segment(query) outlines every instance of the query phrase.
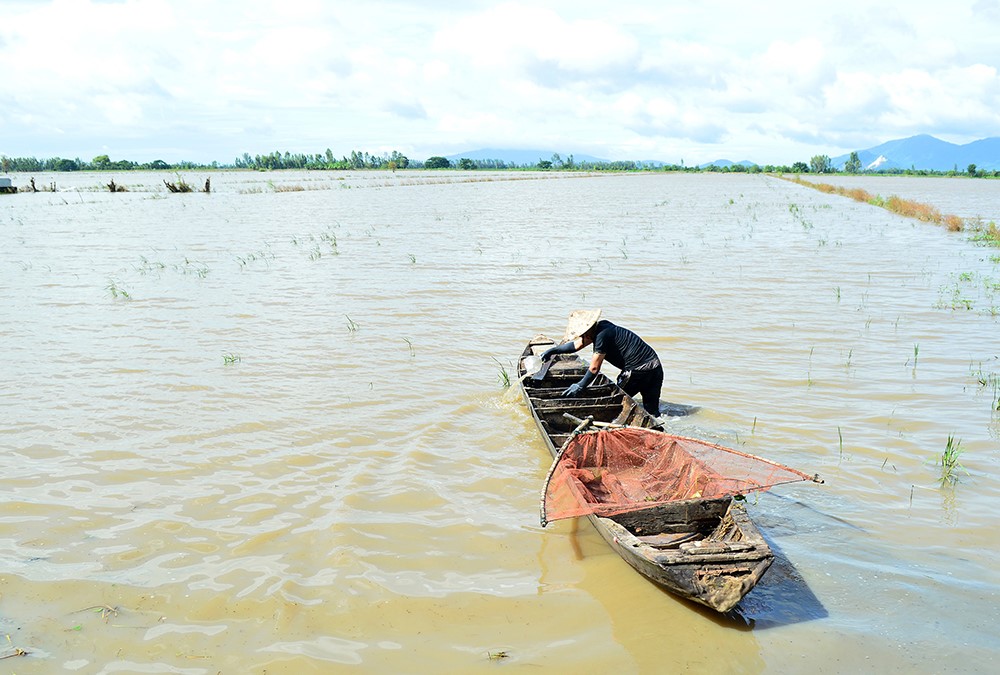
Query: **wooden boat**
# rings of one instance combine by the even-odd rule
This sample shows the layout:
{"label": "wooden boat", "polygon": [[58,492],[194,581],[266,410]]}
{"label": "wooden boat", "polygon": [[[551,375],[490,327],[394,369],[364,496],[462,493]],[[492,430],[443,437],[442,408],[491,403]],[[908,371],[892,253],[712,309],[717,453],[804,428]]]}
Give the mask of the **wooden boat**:
{"label": "wooden boat", "polygon": [[[642,575],[676,595],[724,613],[730,611],[756,584],[772,563],[773,553],[742,505],[731,496],[710,499],[689,499],[646,507],[606,517],[595,515],[587,516],[604,539],[625,561]],[[595,425],[606,428],[615,426],[636,427],[658,434],[658,422],[604,374],[599,374],[581,397],[565,398],[560,396],[564,389],[581,378],[587,365],[575,354],[557,356],[542,380],[535,380],[525,369],[525,358],[540,355],[554,343],[546,336],[538,336],[529,342],[518,362],[518,374],[524,398],[551,454],[555,459],[573,435]]]}

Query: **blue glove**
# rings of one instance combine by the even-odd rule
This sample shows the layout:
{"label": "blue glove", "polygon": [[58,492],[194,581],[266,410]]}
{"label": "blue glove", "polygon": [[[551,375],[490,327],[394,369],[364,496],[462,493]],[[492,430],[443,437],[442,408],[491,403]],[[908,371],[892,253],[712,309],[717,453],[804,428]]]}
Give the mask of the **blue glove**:
{"label": "blue glove", "polygon": [[575,341],[572,340],[562,344],[552,347],[544,352],[541,357],[543,362],[548,360],[556,355],[556,354],[571,353],[576,351],[575,346]]}
{"label": "blue glove", "polygon": [[573,384],[562,392],[561,396],[568,397],[578,396],[590,383],[596,376],[596,374],[588,369],[582,379],[578,382]]}

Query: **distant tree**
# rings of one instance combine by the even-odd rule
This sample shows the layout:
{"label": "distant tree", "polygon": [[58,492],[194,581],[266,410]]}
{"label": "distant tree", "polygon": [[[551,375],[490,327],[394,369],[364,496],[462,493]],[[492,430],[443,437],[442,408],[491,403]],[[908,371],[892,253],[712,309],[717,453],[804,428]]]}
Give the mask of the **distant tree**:
{"label": "distant tree", "polygon": [[459,169],[464,170],[472,170],[476,168],[476,163],[471,159],[463,157],[459,159],[458,164]]}
{"label": "distant tree", "polygon": [[166,170],[171,167],[163,160],[157,159],[150,163],[150,168],[154,170]]}
{"label": "distant tree", "polygon": [[791,172],[796,173],[809,173],[809,166],[803,162],[795,162],[791,167]]}
{"label": "distant tree", "polygon": [[107,169],[111,163],[110,159],[108,155],[104,154],[105,155],[100,155],[93,158],[92,163],[96,169]]}
{"label": "distant tree", "polygon": [[860,173],[862,167],[858,152],[852,152],[848,160],[845,164],[845,171],[852,174]]}
{"label": "distant tree", "polygon": [[832,170],[832,163],[830,157],[826,155],[816,155],[811,158],[810,163],[810,168],[813,173],[826,173]]}
{"label": "distant tree", "polygon": [[450,168],[451,164],[447,158],[439,156],[432,156],[427,159],[424,164],[425,168],[431,169]]}
{"label": "distant tree", "polygon": [[409,159],[404,155],[395,150],[390,154],[389,161],[394,162],[396,167],[403,169],[407,168],[409,165]]}
{"label": "distant tree", "polygon": [[553,162],[549,160],[540,160],[537,165],[539,169],[551,169],[553,165]]}
{"label": "distant tree", "polygon": [[970,177],[977,177],[977,164],[972,163],[967,166],[967,172]]}
{"label": "distant tree", "polygon": [[79,170],[79,163],[71,159],[57,158],[53,158],[52,163],[53,161],[52,169],[55,171],[75,171]]}

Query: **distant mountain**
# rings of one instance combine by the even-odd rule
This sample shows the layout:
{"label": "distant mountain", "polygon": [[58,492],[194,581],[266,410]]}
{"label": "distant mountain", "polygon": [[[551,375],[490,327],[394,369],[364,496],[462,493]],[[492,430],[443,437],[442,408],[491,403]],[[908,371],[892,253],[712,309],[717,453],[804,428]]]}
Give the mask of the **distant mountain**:
{"label": "distant mountain", "polygon": [[[474,160],[498,160],[515,166],[528,165],[535,165],[541,160],[551,160],[556,152],[549,150],[511,149],[503,149],[483,148],[446,156],[446,158],[453,162],[463,158]],[[609,161],[589,155],[559,152],[560,156],[564,162],[572,155],[574,162],[593,162],[597,163]]]}
{"label": "distant mountain", "polygon": [[[1000,137],[990,137],[962,145],[946,142],[929,135],[924,134],[907,138],[894,140],[866,149],[857,151],[862,166],[867,170],[876,170],[910,169],[965,172],[970,164],[975,164],[978,169],[988,171],[1000,171]],[[513,166],[533,166],[544,160],[551,160],[556,152],[549,150],[483,148],[450,155],[446,157],[454,163],[463,158],[474,160],[497,160]],[[720,159],[700,165],[704,169],[711,166],[726,168],[736,165],[751,167],[758,164],[748,160],[737,162],[725,159]],[[610,161],[589,155],[572,153],[574,162],[610,163]],[[850,153],[832,158],[831,162],[834,168],[842,169],[850,157]],[[651,167],[658,167],[669,163],[656,160],[648,160],[636,163]],[[571,153],[559,153],[564,162],[569,159]]]}
{"label": "distant mountain", "polygon": [[[1000,170],[1000,137],[988,138],[963,145],[959,145],[940,140],[930,135],[918,135],[908,138],[895,140],[864,150],[857,151],[862,166],[869,170],[914,169],[945,171],[956,169],[960,172],[964,172],[970,164],[975,164],[979,170]],[[847,154],[832,158],[832,165],[841,170],[851,155]]]}

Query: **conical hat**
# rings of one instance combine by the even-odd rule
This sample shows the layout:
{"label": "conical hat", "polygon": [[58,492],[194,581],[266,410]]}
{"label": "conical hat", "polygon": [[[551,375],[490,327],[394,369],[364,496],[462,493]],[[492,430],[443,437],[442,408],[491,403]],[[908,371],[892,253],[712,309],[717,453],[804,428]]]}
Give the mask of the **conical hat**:
{"label": "conical hat", "polygon": [[572,340],[584,334],[593,326],[597,323],[601,316],[602,310],[598,309],[595,310],[577,310],[572,312],[569,316],[565,334],[564,340]]}

